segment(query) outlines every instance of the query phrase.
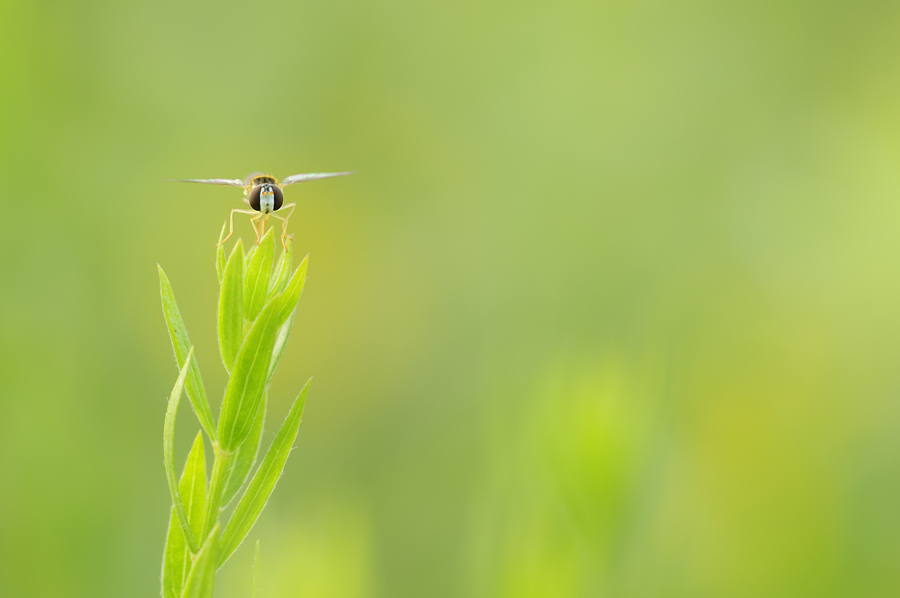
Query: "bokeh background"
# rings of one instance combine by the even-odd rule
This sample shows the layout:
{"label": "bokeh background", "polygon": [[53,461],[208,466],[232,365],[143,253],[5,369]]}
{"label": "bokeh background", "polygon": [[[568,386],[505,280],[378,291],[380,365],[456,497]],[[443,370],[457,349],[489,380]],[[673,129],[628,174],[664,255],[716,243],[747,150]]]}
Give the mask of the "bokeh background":
{"label": "bokeh background", "polygon": [[[166,184],[159,179],[355,169],[355,176],[288,187],[299,254],[310,253],[310,274],[290,346],[272,388],[268,440],[307,376],[315,377],[296,449],[258,527],[223,570],[216,598],[249,597],[253,540],[262,541],[260,598],[897,596],[900,592],[900,24],[900,3],[884,1],[517,1],[148,2],[0,0],[0,597],[156,597],[169,504],[160,445],[166,398],[177,375],[160,308],[156,263],[167,269],[212,396],[219,396],[225,379],[216,347],[214,246],[222,221],[241,198],[236,188]],[[185,409],[178,423],[181,460],[198,425]],[[253,237],[246,220],[236,220],[245,242]]]}

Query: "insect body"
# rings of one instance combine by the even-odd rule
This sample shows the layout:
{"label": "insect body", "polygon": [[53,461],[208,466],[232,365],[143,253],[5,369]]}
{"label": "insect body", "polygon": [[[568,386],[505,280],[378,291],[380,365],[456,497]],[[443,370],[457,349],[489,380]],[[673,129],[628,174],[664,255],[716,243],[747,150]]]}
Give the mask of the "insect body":
{"label": "insect body", "polygon": [[[169,181],[226,185],[244,188],[244,201],[252,210],[236,208],[231,210],[229,233],[222,241],[227,240],[233,233],[233,213],[250,214],[258,244],[264,234],[266,222],[270,216],[283,222],[282,243],[286,243],[288,221],[296,205],[295,203],[284,204],[283,187],[301,182],[352,174],[352,172],[340,172],[336,173],[313,173],[292,175],[284,179],[280,184],[274,176],[261,173],[250,174],[244,179],[165,179]],[[274,213],[282,209],[286,210],[285,217]]]}

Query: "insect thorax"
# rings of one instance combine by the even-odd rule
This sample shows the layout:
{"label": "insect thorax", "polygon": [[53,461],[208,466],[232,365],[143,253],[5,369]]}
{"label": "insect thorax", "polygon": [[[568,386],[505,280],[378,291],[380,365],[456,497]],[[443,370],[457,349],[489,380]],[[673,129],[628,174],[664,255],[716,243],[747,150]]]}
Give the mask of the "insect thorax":
{"label": "insect thorax", "polygon": [[273,185],[277,184],[277,180],[273,177],[269,175],[260,175],[254,177],[251,181],[251,185],[254,186],[261,185],[266,183],[273,184]]}

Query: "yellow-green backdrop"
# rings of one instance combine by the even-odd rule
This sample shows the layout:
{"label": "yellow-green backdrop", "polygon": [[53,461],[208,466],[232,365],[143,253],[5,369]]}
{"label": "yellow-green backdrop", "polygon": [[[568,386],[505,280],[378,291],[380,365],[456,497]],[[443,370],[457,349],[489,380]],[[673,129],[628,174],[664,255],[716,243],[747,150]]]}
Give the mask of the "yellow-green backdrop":
{"label": "yellow-green backdrop", "polygon": [[[226,380],[215,343],[215,240],[229,210],[241,204],[236,188],[166,184],[160,179],[355,169],[357,175],[289,187],[285,194],[300,205],[291,223],[299,254],[311,253],[309,276],[293,337],[272,390],[268,424],[274,430],[307,376],[315,376],[295,452],[251,539],[263,547],[259,598],[898,596],[900,590],[900,3],[884,1],[372,1],[150,2],[0,0],[0,597],[156,597],[169,504],[161,451],[163,415],[176,372],[160,308],[155,265],[161,263],[171,280],[213,398]],[[249,597],[252,551],[245,545],[224,568],[217,598]],[[178,421],[180,461],[197,426],[187,409]],[[238,218],[245,242],[252,229]]]}

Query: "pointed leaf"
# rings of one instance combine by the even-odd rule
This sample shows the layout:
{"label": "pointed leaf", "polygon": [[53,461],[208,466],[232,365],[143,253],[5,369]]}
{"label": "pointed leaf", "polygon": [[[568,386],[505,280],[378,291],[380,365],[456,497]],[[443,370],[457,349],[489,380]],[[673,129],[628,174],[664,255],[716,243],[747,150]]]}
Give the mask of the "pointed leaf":
{"label": "pointed leaf", "polygon": [[[182,368],[187,361],[187,357],[191,344],[173,293],[172,288],[167,277],[162,268],[158,266],[162,302],[164,314],[178,367]],[[204,429],[212,441],[216,441],[216,429],[197,361],[193,355],[185,386],[186,390],[193,409]]]}
{"label": "pointed leaf", "polygon": [[290,278],[292,265],[293,247],[293,241],[287,240],[285,249],[280,253],[278,261],[275,266],[274,273],[271,279],[268,297],[270,298],[276,294],[282,293]]}
{"label": "pointed leaf", "polygon": [[229,372],[233,369],[234,362],[243,341],[243,294],[244,258],[242,242],[238,239],[227,262],[220,291],[218,311],[218,331],[220,351],[224,365]]}
{"label": "pointed leaf", "polygon": [[244,290],[243,313],[245,319],[251,321],[256,318],[266,301],[272,269],[274,250],[274,238],[273,229],[269,229],[257,247],[250,259],[244,281]]}
{"label": "pointed leaf", "polygon": [[306,278],[308,259],[308,254],[304,258],[287,287],[282,295],[282,306],[278,321],[279,328],[294,311],[301,296]]}
{"label": "pointed leaf", "polygon": [[250,431],[258,409],[266,382],[277,330],[275,326],[281,297],[275,297],[266,305],[253,325],[235,360],[234,367],[225,392],[219,424],[219,444],[226,452],[233,452],[246,438]]}
{"label": "pointed leaf", "polygon": [[212,598],[214,589],[217,557],[219,542],[219,524],[215,525],[198,553],[185,583],[182,598]]}
{"label": "pointed leaf", "polygon": [[309,380],[297,397],[289,413],[260,466],[238,504],[222,535],[219,557],[219,567],[223,564],[238,547],[256,522],[282,473],[286,461],[297,435],[311,379]]}
{"label": "pointed leaf", "polygon": [[295,317],[295,313],[291,313],[287,321],[282,325],[277,334],[268,376],[270,382],[279,364],[284,352],[291,333]]}
{"label": "pointed leaf", "polygon": [[229,477],[221,501],[221,506],[227,506],[244,484],[256,460],[260,446],[266,411],[267,399],[267,392],[264,393],[249,435],[230,459],[230,468]]}
{"label": "pointed leaf", "polygon": [[216,263],[217,275],[220,286],[223,282],[225,266],[227,262],[226,257],[223,240],[227,223],[227,222],[223,222],[223,226],[221,230],[216,253]]}
{"label": "pointed leaf", "polygon": [[219,245],[217,248],[216,262],[217,276],[220,287],[223,282],[224,278],[224,273],[227,262],[224,245]]}
{"label": "pointed leaf", "polygon": [[[197,545],[193,535],[176,479],[174,460],[174,430],[178,408],[188,368],[188,363],[181,370],[169,399],[164,426],[164,462],[174,509],[180,527],[185,537],[187,544],[192,553],[197,551]],[[188,354],[189,361],[193,353],[193,347]]]}
{"label": "pointed leaf", "polygon": [[[207,493],[205,455],[202,435],[199,431],[186,462],[179,486],[188,520],[195,537],[200,534],[205,512]],[[191,565],[190,554],[187,549],[185,539],[177,520],[177,516],[173,508],[171,516],[164,556],[162,581],[163,587],[163,598],[180,598],[185,580]]]}

